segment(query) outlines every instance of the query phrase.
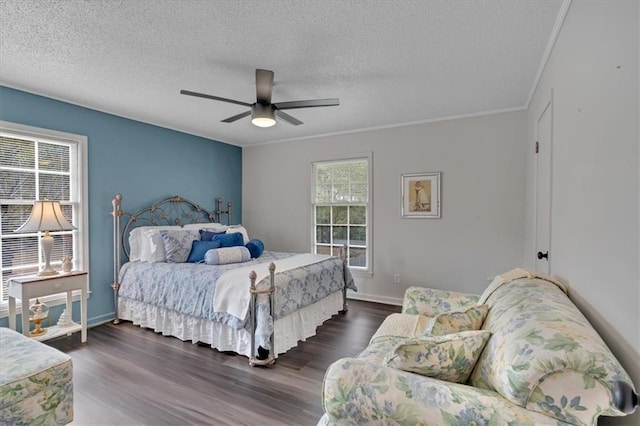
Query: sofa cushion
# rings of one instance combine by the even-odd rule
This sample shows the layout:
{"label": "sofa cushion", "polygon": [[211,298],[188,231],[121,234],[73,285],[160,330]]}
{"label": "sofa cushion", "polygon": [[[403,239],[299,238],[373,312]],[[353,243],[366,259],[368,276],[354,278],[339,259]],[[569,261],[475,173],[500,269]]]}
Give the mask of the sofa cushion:
{"label": "sofa cushion", "polygon": [[488,311],[488,305],[483,305],[470,307],[463,311],[441,313],[432,318],[426,328],[424,335],[442,335],[461,332],[461,331],[476,330],[480,329]]}
{"label": "sofa cushion", "polygon": [[395,313],[387,316],[370,340],[372,342],[379,338],[390,337],[415,338],[423,334],[431,318],[421,315],[416,315],[399,313]]}
{"label": "sofa cushion", "polygon": [[373,339],[367,347],[358,355],[358,359],[360,359],[376,365],[384,366],[386,361],[385,360],[389,354],[391,349],[402,343],[406,343],[407,337],[397,337],[390,336]]}
{"label": "sofa cushion", "polygon": [[387,366],[451,382],[466,383],[491,333],[485,330],[474,330],[440,336],[424,336],[418,339],[410,339],[396,346],[384,361]]}
{"label": "sofa cushion", "polygon": [[416,314],[425,315],[431,317],[443,312],[458,311],[474,305],[478,305],[479,296],[465,293],[413,286],[405,291],[401,313],[410,314]]}

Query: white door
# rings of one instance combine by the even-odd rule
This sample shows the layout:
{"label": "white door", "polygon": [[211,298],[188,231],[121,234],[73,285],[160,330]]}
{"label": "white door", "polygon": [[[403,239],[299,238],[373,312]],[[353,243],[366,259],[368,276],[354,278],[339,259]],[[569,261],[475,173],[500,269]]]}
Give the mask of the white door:
{"label": "white door", "polygon": [[551,224],[551,174],[552,134],[552,102],[550,101],[545,107],[537,122],[536,131],[537,140],[536,143],[536,174],[535,225],[535,269],[546,274],[550,274],[550,264],[551,254],[550,250]]}

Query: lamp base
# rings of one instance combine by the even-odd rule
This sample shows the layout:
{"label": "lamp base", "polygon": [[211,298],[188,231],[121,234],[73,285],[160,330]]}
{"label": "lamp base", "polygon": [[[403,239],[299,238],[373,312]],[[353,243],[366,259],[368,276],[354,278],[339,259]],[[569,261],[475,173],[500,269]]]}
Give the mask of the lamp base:
{"label": "lamp base", "polygon": [[39,336],[45,334],[47,331],[47,329],[41,327],[41,323],[44,318],[40,318],[42,319],[33,320],[33,321],[35,325],[35,329],[29,332],[29,336]]}
{"label": "lamp base", "polygon": [[50,264],[50,259],[54,241],[53,237],[49,236],[49,231],[45,231],[44,235],[41,239],[41,243],[43,250],[44,257],[45,263],[42,270],[38,272],[37,276],[49,276],[59,274]]}
{"label": "lamp base", "polygon": [[36,336],[40,336],[46,333],[47,331],[46,329],[42,328],[38,329],[35,329],[29,332],[29,336],[35,337]]}

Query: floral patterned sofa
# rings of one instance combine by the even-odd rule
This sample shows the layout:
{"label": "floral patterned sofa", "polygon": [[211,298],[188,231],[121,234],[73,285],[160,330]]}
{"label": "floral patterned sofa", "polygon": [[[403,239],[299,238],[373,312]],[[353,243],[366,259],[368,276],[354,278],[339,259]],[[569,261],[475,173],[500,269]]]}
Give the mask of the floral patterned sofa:
{"label": "floral patterned sofa", "polygon": [[[596,332],[567,296],[565,287],[554,279],[518,268],[496,277],[481,296],[416,287],[407,288],[401,314],[394,314],[387,318],[364,351],[356,358],[343,358],[332,364],[326,372],[323,385],[323,406],[325,413],[319,425],[348,424],[407,425],[516,424],[520,425],[559,424],[595,425],[599,416],[625,416],[613,401],[612,389],[616,381],[621,381],[634,388],[630,378]],[[482,305],[487,305],[486,318],[471,318],[480,330],[474,331],[457,316],[469,311],[482,314]],[[445,335],[433,336],[434,323],[445,317]]]}
{"label": "floral patterned sofa", "polygon": [[73,421],[73,370],[71,356],[5,327],[0,327],[0,425],[65,425]]}

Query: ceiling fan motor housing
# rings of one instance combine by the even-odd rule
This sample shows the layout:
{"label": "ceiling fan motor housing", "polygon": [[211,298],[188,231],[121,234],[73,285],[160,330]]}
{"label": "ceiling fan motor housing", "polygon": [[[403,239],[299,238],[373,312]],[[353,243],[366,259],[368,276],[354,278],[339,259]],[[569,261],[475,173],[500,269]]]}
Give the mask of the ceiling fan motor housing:
{"label": "ceiling fan motor housing", "polygon": [[275,109],[272,104],[268,104],[254,103],[251,107],[252,120],[252,124],[261,127],[272,127],[275,123]]}

